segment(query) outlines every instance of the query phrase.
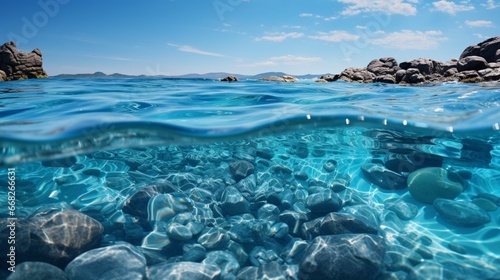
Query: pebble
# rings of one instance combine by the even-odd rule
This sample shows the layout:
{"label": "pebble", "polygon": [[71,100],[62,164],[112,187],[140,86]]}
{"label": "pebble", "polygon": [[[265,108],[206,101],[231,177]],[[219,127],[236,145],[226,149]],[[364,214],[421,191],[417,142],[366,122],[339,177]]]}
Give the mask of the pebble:
{"label": "pebble", "polygon": [[226,187],[223,192],[221,198],[221,202],[220,206],[225,215],[237,215],[247,213],[250,211],[250,204],[241,194],[236,187]]}
{"label": "pebble", "polygon": [[415,205],[407,202],[401,201],[397,201],[393,202],[386,202],[385,205],[386,209],[390,210],[396,213],[396,214],[400,219],[405,220],[410,220],[416,217],[418,213],[418,207]]}
{"label": "pebble", "polygon": [[342,205],[342,201],[338,195],[338,194],[334,192],[329,189],[326,189],[322,191],[308,196],[306,200],[306,205],[309,210],[314,213],[327,213],[337,211],[341,209]]}
{"label": "pebble", "polygon": [[334,172],[337,166],[337,161],[332,159],[328,159],[323,165],[323,169],[327,172],[329,173]]}
{"label": "pebble", "polygon": [[257,213],[257,218],[260,219],[268,221],[272,224],[273,224],[277,222],[279,218],[280,212],[279,208],[275,205],[271,204],[264,204],[264,205],[260,207]]}
{"label": "pebble", "polygon": [[294,178],[298,180],[307,181],[308,179],[309,178],[307,173],[300,171],[302,172],[298,172],[294,173]]}
{"label": "pebble", "polygon": [[285,237],[288,233],[289,232],[289,228],[287,224],[280,222],[281,223],[274,224],[269,230],[268,236],[270,237],[281,238]]}
{"label": "pebble", "polygon": [[460,254],[467,254],[467,250],[464,247],[457,243],[453,242],[449,242],[447,245],[449,249]]}
{"label": "pebble", "polygon": [[234,257],[232,254],[224,251],[212,251],[207,254],[205,258],[201,263],[203,264],[217,266],[221,271],[221,278],[227,279],[229,275],[235,276],[240,269],[240,265],[238,261]]}
{"label": "pebble", "polygon": [[238,160],[238,161],[231,162],[229,166],[229,170],[236,182],[237,181],[238,182],[245,178],[254,173],[254,165],[251,163],[245,160]]}
{"label": "pebble", "polygon": [[193,236],[193,235],[189,228],[181,224],[177,223],[171,223],[167,229],[167,232],[169,239],[181,241],[185,241],[190,240]]}
{"label": "pebble", "polygon": [[222,229],[218,228],[211,228],[209,229],[204,231],[199,237],[197,241],[203,246],[207,249],[211,249],[215,250],[224,249],[230,241],[230,238],[226,231]]}
{"label": "pebble", "polygon": [[284,222],[288,225],[290,234],[294,235],[295,236],[300,236],[301,232],[300,231],[302,224],[308,220],[308,218],[306,214],[288,210],[284,210],[279,216],[280,221]]}

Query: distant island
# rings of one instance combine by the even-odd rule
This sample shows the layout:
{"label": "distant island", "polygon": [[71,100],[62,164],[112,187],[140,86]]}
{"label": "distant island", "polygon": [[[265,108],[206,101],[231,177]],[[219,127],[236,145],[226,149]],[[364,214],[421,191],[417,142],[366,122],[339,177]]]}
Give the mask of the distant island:
{"label": "distant island", "polygon": [[59,78],[153,78],[168,78],[191,79],[206,79],[217,80],[229,76],[233,76],[241,80],[248,79],[260,79],[272,76],[276,76],[280,77],[285,76],[293,76],[300,79],[313,79],[325,75],[323,74],[292,75],[282,72],[267,72],[254,75],[235,74],[223,72],[214,72],[202,74],[193,73],[189,74],[179,75],[157,75],[153,76],[143,75],[129,75],[117,73],[110,74],[106,74],[102,72],[97,72],[93,73],[71,74],[61,74],[50,77]]}

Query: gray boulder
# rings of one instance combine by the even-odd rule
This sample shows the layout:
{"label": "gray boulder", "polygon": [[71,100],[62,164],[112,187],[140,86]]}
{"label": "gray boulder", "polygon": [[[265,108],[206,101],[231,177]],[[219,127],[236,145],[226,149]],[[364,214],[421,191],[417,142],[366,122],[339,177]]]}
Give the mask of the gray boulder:
{"label": "gray boulder", "polygon": [[338,80],[340,76],[341,75],[337,74],[335,75],[324,75],[320,77],[317,81],[318,82],[333,82]]}
{"label": "gray boulder", "polygon": [[474,70],[476,71],[488,68],[488,64],[486,60],[482,57],[478,56],[468,56],[464,58],[461,58],[458,62],[457,68],[459,72],[467,71],[470,70]]}
{"label": "gray boulder", "polygon": [[419,70],[420,74],[424,75],[424,76],[442,72],[442,70],[443,66],[441,62],[434,60],[426,58],[418,58],[420,59],[416,59],[409,61],[407,61],[400,63],[399,68],[407,70],[411,68],[415,68]]}
{"label": "gray boulder", "polygon": [[227,77],[226,77],[222,79],[221,80],[221,81],[230,82],[236,82],[240,80],[237,77],[233,76],[229,76]]}
{"label": "gray boulder", "polygon": [[468,71],[463,71],[457,74],[460,82],[468,83],[472,83],[483,82],[484,80],[483,78],[479,76],[478,72],[474,70],[466,70]]}
{"label": "gray boulder", "polygon": [[393,84],[397,82],[396,81],[395,75],[385,74],[386,75],[378,76],[374,79],[374,82],[387,83]]}
{"label": "gray boulder", "polygon": [[362,68],[350,67],[341,72],[339,79],[349,82],[353,82],[370,83],[375,79],[376,75],[365,68]]}
{"label": "gray boulder", "polygon": [[449,70],[452,69],[456,69],[458,66],[458,60],[456,59],[452,59],[442,64],[442,74],[443,74]]}
{"label": "gray boulder", "polygon": [[492,37],[476,45],[469,46],[464,50],[460,56],[460,59],[471,56],[479,56],[483,58],[488,62],[498,62],[500,59],[500,37]]}
{"label": "gray boulder", "polygon": [[4,74],[0,73],[0,80],[14,80],[34,78],[43,78],[48,77],[42,66],[42,55],[40,49],[34,49],[30,54],[22,51],[18,51],[15,43],[11,41],[0,46],[0,69]]}
{"label": "gray boulder", "polygon": [[391,75],[396,73],[399,69],[398,64],[395,58],[391,57],[386,57],[388,58],[383,58],[372,60],[368,65],[366,69],[368,71],[373,73],[377,76],[381,76],[389,74]]}
{"label": "gray boulder", "polygon": [[[494,68],[496,69],[491,69],[491,71],[486,72],[480,76],[486,81],[495,81],[500,80],[500,68]],[[488,70],[490,69],[486,69],[484,70]],[[478,72],[480,72],[479,70]]]}

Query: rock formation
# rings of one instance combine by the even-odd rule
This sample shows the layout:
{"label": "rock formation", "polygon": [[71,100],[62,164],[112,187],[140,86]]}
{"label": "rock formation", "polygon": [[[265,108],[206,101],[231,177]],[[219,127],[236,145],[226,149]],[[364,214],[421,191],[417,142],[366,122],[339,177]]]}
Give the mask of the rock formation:
{"label": "rock formation", "polygon": [[30,54],[22,51],[18,51],[15,43],[11,41],[0,46],[0,81],[17,80],[35,78],[43,78],[48,77],[42,66],[42,56],[41,52],[38,48],[33,50]]}
{"label": "rock formation", "polygon": [[[444,63],[432,59],[422,58],[402,62],[398,64],[394,58],[390,57],[372,60],[365,68],[357,68],[351,67],[346,69],[340,73],[339,79],[350,82],[358,82],[367,83],[376,82],[406,84],[414,84],[453,81],[468,82],[473,82],[496,81],[500,80],[500,37],[493,37],[475,45],[467,47],[461,54],[459,59],[454,59]],[[334,79],[319,79],[322,81],[334,81]]]}
{"label": "rock formation", "polygon": [[298,79],[292,76],[286,75],[283,76],[271,76],[262,78],[259,80],[266,81],[284,82],[297,82],[298,80]]}
{"label": "rock formation", "polygon": [[228,82],[236,82],[240,80],[237,77],[233,76],[228,76],[222,79],[221,80],[221,81]]}

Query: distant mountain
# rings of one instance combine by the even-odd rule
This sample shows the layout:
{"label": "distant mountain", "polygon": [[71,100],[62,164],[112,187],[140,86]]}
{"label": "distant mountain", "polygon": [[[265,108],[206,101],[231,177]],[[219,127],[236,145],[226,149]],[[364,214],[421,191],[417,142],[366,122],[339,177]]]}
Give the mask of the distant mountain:
{"label": "distant mountain", "polygon": [[214,80],[221,79],[228,76],[234,76],[241,80],[244,79],[258,79],[270,76],[277,76],[290,75],[300,79],[308,79],[317,78],[324,74],[293,75],[282,72],[268,72],[262,73],[255,75],[249,75],[235,74],[223,72],[214,72],[202,74],[193,73],[189,74],[170,76],[163,75],[159,76],[133,75],[120,74],[120,73],[109,74],[109,75],[102,72],[96,72],[94,73],[70,74],[63,74],[52,76],[56,78],[146,78],[150,77],[167,78],[173,78],[196,79],[209,79]]}

